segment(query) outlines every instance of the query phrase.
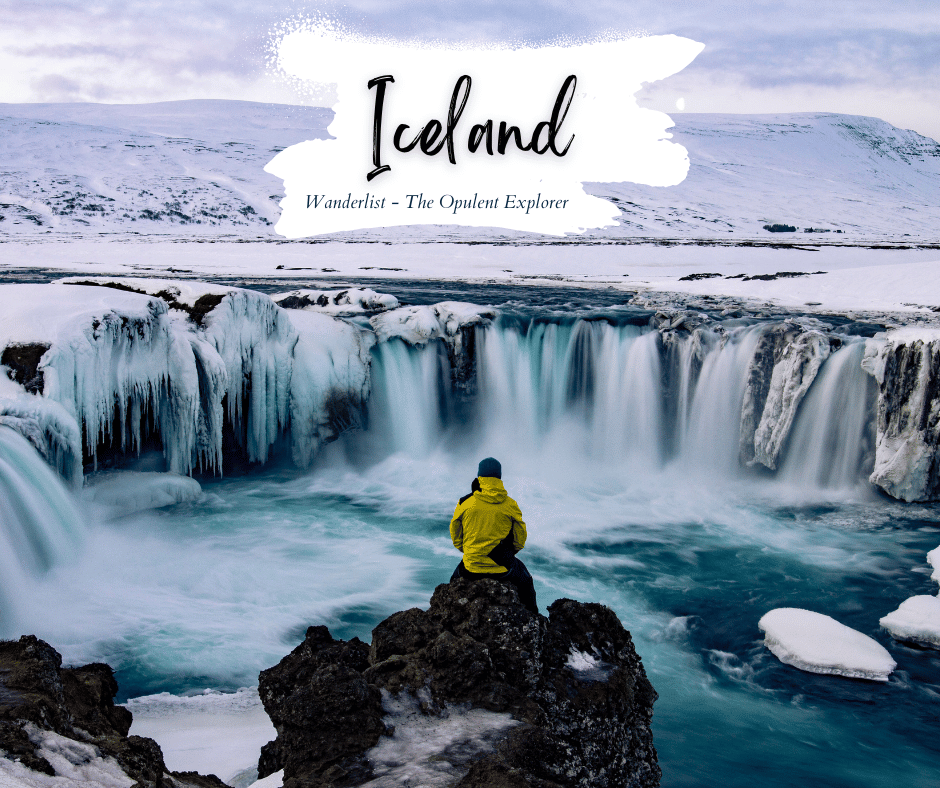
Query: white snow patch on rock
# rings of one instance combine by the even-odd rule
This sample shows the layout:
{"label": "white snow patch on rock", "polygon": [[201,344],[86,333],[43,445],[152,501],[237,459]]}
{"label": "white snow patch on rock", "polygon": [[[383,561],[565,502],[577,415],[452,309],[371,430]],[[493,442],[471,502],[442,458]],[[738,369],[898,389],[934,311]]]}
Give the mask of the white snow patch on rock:
{"label": "white snow patch on rock", "polygon": [[765,645],[782,662],[805,671],[878,681],[887,681],[896,664],[888,651],[873,639],[836,621],[831,617],[807,610],[792,608],[779,608],[769,612],[760,619],[758,626],[765,634]]}
{"label": "white snow patch on rock", "polygon": [[431,305],[404,307],[372,317],[370,322],[374,329],[379,343],[395,338],[399,338],[412,345],[423,345],[435,339],[454,340],[463,326],[483,324],[485,319],[493,317],[496,313],[491,308],[463,302],[455,302],[450,301]]}
{"label": "white snow patch on rock", "polygon": [[395,788],[409,786],[435,788],[453,785],[468,769],[471,761],[483,753],[492,751],[495,743],[507,729],[519,724],[509,714],[449,705],[443,709],[440,716],[428,715],[422,712],[418,699],[404,692],[395,698],[383,689],[384,722],[394,726],[394,735],[380,738],[379,743],[365,754],[373,766],[376,778],[364,784],[363,788]]}
{"label": "white snow patch on rock", "polygon": [[595,655],[572,648],[565,666],[573,671],[578,679],[584,681],[607,681],[613,669],[611,665],[602,661]]}
{"label": "white snow patch on rock", "polygon": [[85,500],[112,510],[111,514],[117,516],[154,508],[158,508],[198,499],[202,492],[201,484],[190,477],[173,473],[123,471],[117,470],[96,473],[88,476],[82,496]]}
{"label": "white snow patch on rock", "polygon": [[929,595],[920,595],[909,598],[900,604],[898,609],[880,619],[880,625],[898,640],[914,641],[940,648],[940,597]]}
{"label": "white snow patch on rock", "polygon": [[324,313],[336,316],[380,312],[398,308],[400,303],[394,295],[382,294],[367,288],[348,288],[341,290],[318,290],[300,289],[272,295],[272,299],[280,306],[287,309],[299,309]]}

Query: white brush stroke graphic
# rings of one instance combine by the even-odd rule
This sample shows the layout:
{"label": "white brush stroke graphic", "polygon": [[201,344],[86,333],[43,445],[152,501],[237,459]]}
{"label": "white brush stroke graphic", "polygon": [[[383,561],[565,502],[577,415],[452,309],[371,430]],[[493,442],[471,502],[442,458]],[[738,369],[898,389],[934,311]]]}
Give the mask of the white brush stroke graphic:
{"label": "white brush stroke graphic", "polygon": [[[284,180],[285,195],[276,231],[288,239],[372,227],[427,224],[497,227],[556,235],[615,225],[620,213],[609,201],[585,194],[581,182],[626,182],[665,187],[681,183],[689,169],[687,149],[669,141],[672,122],[667,114],[638,107],[634,95],[644,83],[660,80],[682,70],[705,46],[677,36],[652,36],[539,48],[434,49],[352,37],[319,24],[285,34],[278,43],[278,67],[297,79],[337,83],[336,115],[328,130],[335,139],[306,141],[283,150],[264,169]],[[504,155],[487,153],[485,141],[472,153],[467,143],[474,126],[493,120],[495,150],[500,121],[519,127],[523,144],[528,144],[538,123],[551,120],[560,91],[570,75],[577,76],[566,115],[558,121],[557,151],[572,140],[565,156],[518,150],[511,141]],[[447,144],[434,156],[416,149],[403,154],[392,145],[400,124],[410,127],[400,137],[404,146],[434,119],[446,129],[454,88],[464,74],[472,78],[453,134],[454,164],[449,161]],[[367,87],[371,79],[391,74],[395,82],[386,82],[379,158],[391,169],[367,180],[373,168],[373,135],[377,88]],[[544,148],[549,135],[544,125],[537,144]]]}

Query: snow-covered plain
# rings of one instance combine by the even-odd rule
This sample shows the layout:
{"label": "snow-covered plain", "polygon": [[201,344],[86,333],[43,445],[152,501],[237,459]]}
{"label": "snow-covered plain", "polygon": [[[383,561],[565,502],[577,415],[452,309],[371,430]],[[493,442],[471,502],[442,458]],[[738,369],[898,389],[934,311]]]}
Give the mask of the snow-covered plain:
{"label": "snow-covered plain", "polygon": [[[9,155],[0,171],[1,232],[34,236],[99,232],[122,235],[161,234],[212,237],[227,234],[274,238],[272,227],[283,192],[280,181],[261,169],[280,149],[305,139],[325,139],[331,110],[244,102],[189,101],[133,106],[48,104],[0,106],[0,127]],[[624,184],[587,184],[588,193],[611,199],[621,211],[621,227],[587,234],[585,240],[646,238],[761,239],[768,241],[934,242],[940,217],[934,189],[940,170],[939,143],[874,118],[826,113],[767,115],[703,115],[676,113],[673,139],[687,147],[692,165],[685,182],[667,189]],[[527,241],[541,237],[496,229],[431,227],[339,234],[335,237],[400,241],[405,239]],[[775,224],[796,227],[796,233],[768,233],[762,227]]]}

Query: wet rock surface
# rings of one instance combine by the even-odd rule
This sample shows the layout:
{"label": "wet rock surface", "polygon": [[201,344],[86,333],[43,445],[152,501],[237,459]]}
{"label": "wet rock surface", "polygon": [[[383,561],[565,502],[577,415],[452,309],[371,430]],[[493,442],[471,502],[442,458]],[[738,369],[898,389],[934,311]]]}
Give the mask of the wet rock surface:
{"label": "wet rock surface", "polygon": [[261,673],[259,694],[279,736],[262,750],[259,777],[284,769],[285,788],[363,785],[376,776],[368,751],[383,738],[396,735],[389,716],[383,717],[383,699],[412,696],[426,717],[447,717],[457,710],[480,709],[513,717],[497,739],[460,766],[460,772],[448,785],[470,786],[639,788],[659,785],[660,772],[649,726],[656,697],[627,631],[608,607],[562,599],[549,606],[547,618],[525,610],[513,588],[495,580],[443,584],[435,590],[428,611],[415,608],[394,614],[376,627],[370,647],[355,639],[348,642],[333,639],[324,627],[310,627],[304,642],[276,666]]}
{"label": "wet rock surface", "polygon": [[131,711],[112,703],[118,687],[110,666],[99,663],[73,668],[62,668],[62,658],[52,646],[29,634],[16,641],[0,641],[0,757],[16,760],[29,769],[53,776],[56,771],[42,753],[40,731],[51,731],[72,740],[93,746],[101,757],[111,757],[140,788],[223,788],[224,784],[217,777],[168,772],[159,745],[151,739],[138,736],[128,736],[132,721]]}

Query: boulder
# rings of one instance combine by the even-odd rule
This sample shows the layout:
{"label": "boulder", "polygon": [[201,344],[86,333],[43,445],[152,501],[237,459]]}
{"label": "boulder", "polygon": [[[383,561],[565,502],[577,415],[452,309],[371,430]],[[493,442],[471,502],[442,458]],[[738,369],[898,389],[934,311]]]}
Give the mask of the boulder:
{"label": "boulder", "polygon": [[440,739],[439,751],[420,755],[433,766],[434,784],[472,786],[635,788],[658,786],[661,774],[649,727],[655,694],[628,633],[610,608],[561,598],[549,607],[547,618],[524,609],[514,588],[494,580],[460,581],[437,587],[428,610],[414,608],[394,614],[374,628],[371,644],[333,639],[325,627],[310,627],[304,642],[276,666],[260,673],[259,695],[279,735],[261,751],[259,777],[284,769],[284,788],[324,788],[359,785],[386,774],[395,760],[390,751],[405,752],[415,725],[456,731],[422,736]]}
{"label": "boulder", "polygon": [[153,739],[127,735],[133,719],[130,711],[113,703],[118,686],[110,666],[99,663],[73,668],[62,668],[62,656],[50,645],[32,635],[26,635],[15,641],[0,641],[0,756],[15,760],[32,770],[52,776],[57,773],[43,752],[49,741],[57,742],[60,750],[63,738],[80,744],[79,749],[88,750],[88,757],[113,758],[123,772],[141,788],[226,788],[217,777],[168,772],[159,746]]}

